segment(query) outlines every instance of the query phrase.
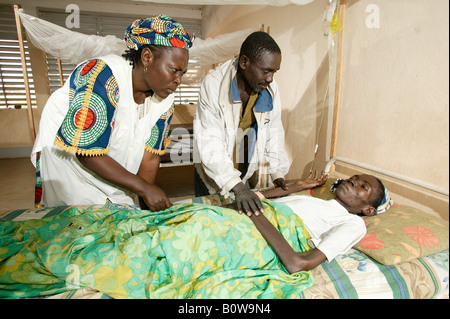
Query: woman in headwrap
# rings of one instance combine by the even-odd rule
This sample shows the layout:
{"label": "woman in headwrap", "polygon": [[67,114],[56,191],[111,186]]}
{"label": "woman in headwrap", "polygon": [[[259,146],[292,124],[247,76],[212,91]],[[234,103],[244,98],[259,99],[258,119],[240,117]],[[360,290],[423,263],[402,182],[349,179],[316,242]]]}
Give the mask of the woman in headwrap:
{"label": "woman in headwrap", "polygon": [[115,203],[134,205],[139,202],[142,208],[158,211],[172,206],[162,189],[154,184],[159,165],[159,156],[163,154],[169,142],[168,131],[173,112],[174,92],[180,84],[182,76],[187,70],[189,55],[188,51],[193,42],[193,37],[181,25],[171,18],[161,15],[135,21],[126,29],[125,38],[128,49],[123,57],[112,55],[105,56],[86,61],[77,66],[63,87],[51,95],[43,111],[39,130],[31,157],[37,171],[36,188],[36,204],[48,206],[69,205],[104,204],[108,200]]}

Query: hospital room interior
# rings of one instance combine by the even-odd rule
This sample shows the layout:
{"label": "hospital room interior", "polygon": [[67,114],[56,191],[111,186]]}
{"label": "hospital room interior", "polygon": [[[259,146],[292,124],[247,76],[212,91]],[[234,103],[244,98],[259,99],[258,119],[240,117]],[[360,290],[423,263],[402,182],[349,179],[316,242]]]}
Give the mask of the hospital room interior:
{"label": "hospital room interior", "polygon": [[[114,0],[40,0],[0,0],[0,212],[23,210],[35,211],[35,184],[36,172],[30,157],[44,107],[51,94],[64,84],[77,64],[46,52],[30,39],[33,16],[74,32],[105,37],[110,35],[122,40],[125,29],[133,20],[163,14],[176,20],[205,44],[218,41],[190,58],[188,71],[175,94],[175,109],[171,124],[171,143],[166,154],[162,156],[156,183],[165,191],[171,202],[194,199],[194,167],[192,155],[193,123],[201,81],[214,68],[239,54],[240,43],[253,31],[268,32],[279,45],[282,53],[281,67],[274,77],[280,91],[282,110],[281,117],[285,133],[285,147],[291,166],[285,178],[288,182],[306,178],[311,171],[327,171],[332,177],[347,178],[355,174],[372,174],[381,179],[389,190],[397,209],[410,207],[436,219],[446,227],[446,278],[440,285],[444,292],[433,291],[431,298],[448,298],[449,148],[449,2],[445,0],[314,0],[278,1]],[[264,163],[260,168],[260,188],[273,187]],[[429,298],[428,292],[413,292],[415,284],[407,282],[411,298]],[[338,298],[339,292],[323,294],[316,288],[318,297]],[[308,289],[300,297],[315,297]],[[28,72],[22,72],[25,63]]]}

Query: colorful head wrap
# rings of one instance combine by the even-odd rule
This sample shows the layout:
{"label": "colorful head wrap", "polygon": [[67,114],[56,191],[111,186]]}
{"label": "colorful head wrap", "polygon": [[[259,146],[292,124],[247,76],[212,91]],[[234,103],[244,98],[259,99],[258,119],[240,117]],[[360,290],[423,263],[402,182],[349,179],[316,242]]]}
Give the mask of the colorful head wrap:
{"label": "colorful head wrap", "polygon": [[182,48],[189,50],[193,43],[194,37],[185,30],[181,24],[166,16],[162,15],[158,15],[149,18],[136,20],[126,29],[124,38],[129,49],[138,50],[143,45],[148,44]]}
{"label": "colorful head wrap", "polygon": [[[376,215],[386,212],[392,205],[394,203],[392,198],[391,197],[389,192],[382,182],[382,186],[384,187],[384,196],[381,202],[377,208],[375,214]],[[336,188],[345,180],[343,179],[338,178],[335,183],[334,182],[331,186],[331,191],[335,193]]]}

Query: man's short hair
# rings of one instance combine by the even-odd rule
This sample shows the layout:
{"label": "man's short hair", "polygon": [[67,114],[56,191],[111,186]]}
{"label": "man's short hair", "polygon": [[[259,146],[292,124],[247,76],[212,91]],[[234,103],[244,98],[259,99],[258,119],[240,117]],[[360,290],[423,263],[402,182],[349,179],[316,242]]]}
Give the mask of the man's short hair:
{"label": "man's short hair", "polygon": [[281,51],[278,45],[272,37],[268,33],[260,31],[256,31],[249,35],[243,43],[241,47],[239,58],[244,55],[249,58],[250,61],[253,62],[257,61],[262,55],[264,52],[277,53],[281,54]]}

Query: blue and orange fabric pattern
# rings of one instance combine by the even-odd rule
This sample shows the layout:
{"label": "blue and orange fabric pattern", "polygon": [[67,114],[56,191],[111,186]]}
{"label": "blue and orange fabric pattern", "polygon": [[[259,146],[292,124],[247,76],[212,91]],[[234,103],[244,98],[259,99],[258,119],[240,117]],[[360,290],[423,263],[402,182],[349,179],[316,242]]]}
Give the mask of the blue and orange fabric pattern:
{"label": "blue and orange fabric pattern", "polygon": [[109,150],[109,143],[114,124],[115,109],[119,99],[119,88],[112,72],[105,62],[99,59],[95,59],[84,62],[75,69],[70,78],[69,107],[68,111],[58,131],[55,141],[55,145],[67,151],[81,155],[88,155],[93,156],[106,154]]}
{"label": "blue and orange fabric pattern", "polygon": [[170,123],[172,119],[174,111],[174,105],[172,104],[168,111],[161,115],[160,117],[152,128],[150,136],[145,145],[145,149],[150,152],[159,155],[165,154],[167,147],[170,143],[170,138],[169,134],[170,130]]}
{"label": "blue and orange fabric pattern", "polygon": [[36,170],[35,189],[35,208],[44,208],[41,204],[42,196],[42,181],[40,169],[40,162],[41,152],[37,152],[36,155]]}
{"label": "blue and orange fabric pattern", "polygon": [[[64,150],[81,155],[96,156],[108,153],[111,134],[115,125],[115,113],[119,100],[119,88],[110,68],[105,62],[99,59],[85,61],[75,69],[70,78],[69,109],[58,131],[55,141],[55,145]],[[165,153],[166,147],[170,144],[169,129],[174,110],[173,104],[158,120],[152,129],[145,146],[147,151],[160,155]]]}
{"label": "blue and orange fabric pattern", "polygon": [[195,36],[190,34],[187,30],[185,30],[181,24],[171,18],[164,15],[156,15],[151,17],[142,19],[135,20],[126,30],[124,38],[129,49],[138,50],[141,46],[146,44],[153,45],[157,45],[169,47],[176,47],[188,50],[193,44]]}

